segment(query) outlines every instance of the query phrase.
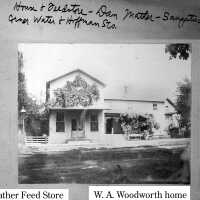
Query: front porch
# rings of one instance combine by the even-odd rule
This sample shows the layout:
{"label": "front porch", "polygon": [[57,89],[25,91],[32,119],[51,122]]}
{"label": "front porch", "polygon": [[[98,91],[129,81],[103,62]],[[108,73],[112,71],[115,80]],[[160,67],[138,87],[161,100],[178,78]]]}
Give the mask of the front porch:
{"label": "front porch", "polygon": [[50,111],[49,124],[49,143],[55,143],[59,144],[66,143],[70,141],[81,141],[88,140],[98,141],[100,136],[104,131],[104,113],[102,108],[83,109],[83,108],[68,109],[64,108],[65,109],[51,109]]}

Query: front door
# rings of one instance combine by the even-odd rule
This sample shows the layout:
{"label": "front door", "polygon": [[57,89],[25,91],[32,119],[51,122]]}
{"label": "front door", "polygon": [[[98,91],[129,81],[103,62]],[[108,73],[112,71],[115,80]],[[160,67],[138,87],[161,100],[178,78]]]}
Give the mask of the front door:
{"label": "front door", "polygon": [[86,137],[85,136],[84,126],[84,122],[83,121],[81,122],[79,118],[73,118],[71,121],[71,137],[75,139],[82,138]]}

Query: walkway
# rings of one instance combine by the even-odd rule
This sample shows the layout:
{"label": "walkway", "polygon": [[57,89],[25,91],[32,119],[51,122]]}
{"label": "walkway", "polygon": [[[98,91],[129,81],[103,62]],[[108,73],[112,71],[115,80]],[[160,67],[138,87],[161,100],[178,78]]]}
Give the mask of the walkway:
{"label": "walkway", "polygon": [[30,154],[39,152],[48,153],[53,153],[61,151],[61,152],[68,151],[74,149],[84,148],[89,149],[113,148],[119,148],[126,147],[139,149],[143,149],[147,147],[159,147],[167,149],[169,149],[181,147],[185,147],[189,146],[190,142],[190,138],[169,138],[165,139],[145,140],[140,140],[124,141],[120,143],[114,145],[106,144],[101,144],[88,141],[77,141],[73,142],[73,141],[66,144],[36,144],[29,146],[19,146],[19,153],[22,154]]}

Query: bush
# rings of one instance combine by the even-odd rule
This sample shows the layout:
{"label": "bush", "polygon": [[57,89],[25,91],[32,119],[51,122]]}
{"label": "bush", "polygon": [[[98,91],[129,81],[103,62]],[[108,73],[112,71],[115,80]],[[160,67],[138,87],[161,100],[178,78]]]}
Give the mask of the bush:
{"label": "bush", "polygon": [[169,134],[171,137],[172,138],[176,138],[180,137],[179,130],[179,128],[177,127],[172,127],[174,128],[169,128]]}

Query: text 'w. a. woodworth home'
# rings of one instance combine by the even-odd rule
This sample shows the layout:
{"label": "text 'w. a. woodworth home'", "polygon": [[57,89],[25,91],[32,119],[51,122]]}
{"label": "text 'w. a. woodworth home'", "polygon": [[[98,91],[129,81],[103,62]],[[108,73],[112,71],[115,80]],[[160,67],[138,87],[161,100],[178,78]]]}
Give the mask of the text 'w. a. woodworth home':
{"label": "text 'w. a. woodworth home'", "polygon": [[175,111],[172,105],[168,103],[165,99],[161,100],[149,100],[125,98],[126,97],[118,98],[104,98],[104,89],[109,86],[87,73],[79,69],[77,69],[47,82],[46,89],[46,100],[49,105],[49,143],[56,143],[58,144],[65,143],[72,140],[89,140],[101,143],[114,143],[127,140],[119,123],[120,114],[127,113],[139,113],[142,117],[147,113],[152,114],[159,125],[159,129],[155,130],[155,134],[160,134],[167,135],[165,130],[169,120],[166,117],[166,113],[170,110],[171,113]]}

